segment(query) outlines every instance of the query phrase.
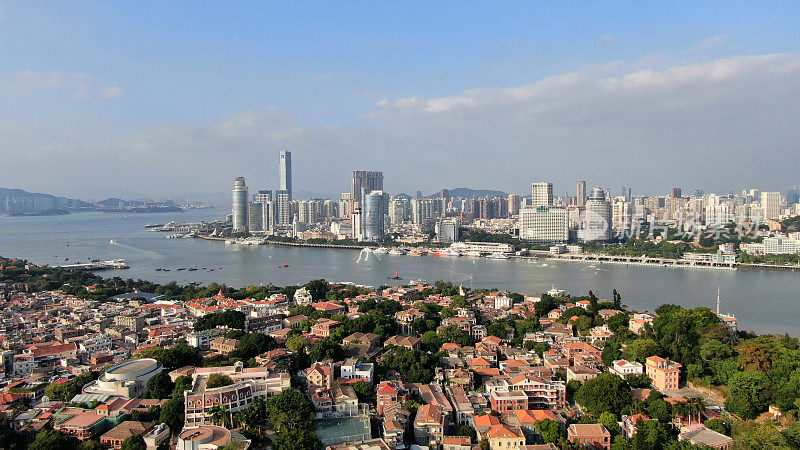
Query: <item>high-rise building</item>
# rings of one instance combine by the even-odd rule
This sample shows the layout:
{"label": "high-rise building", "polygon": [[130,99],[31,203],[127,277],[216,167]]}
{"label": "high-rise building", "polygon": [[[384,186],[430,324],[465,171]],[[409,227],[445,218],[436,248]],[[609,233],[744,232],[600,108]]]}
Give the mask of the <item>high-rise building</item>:
{"label": "high-rise building", "polygon": [[798,192],[798,190],[796,186],[795,188],[791,188],[786,190],[786,201],[787,205],[791,205],[800,201],[800,195]]}
{"label": "high-rise building", "polygon": [[611,237],[612,220],[611,209],[611,204],[606,199],[605,192],[599,187],[595,187],[591,192],[586,203],[584,214],[579,232],[579,237],[585,242],[608,241]]}
{"label": "high-rise building", "polygon": [[520,209],[520,239],[540,243],[560,243],[567,242],[569,238],[567,209],[563,207],[545,206],[534,206]]}
{"label": "high-rise building", "polygon": [[674,198],[681,198],[681,189],[678,187],[674,187],[671,191],[671,197]]}
{"label": "high-rise building", "polygon": [[351,184],[350,199],[353,204],[354,202],[362,203],[362,191],[371,192],[376,190],[383,191],[383,173],[379,171],[372,171],[357,170],[352,171]]}
{"label": "high-rise building", "polygon": [[581,180],[577,184],[576,206],[585,206],[586,200],[586,181]]}
{"label": "high-rise building", "polygon": [[265,205],[256,201],[254,201],[249,203],[248,230],[250,232],[261,232],[265,231],[264,224],[264,207]]}
{"label": "high-rise building", "polygon": [[781,213],[782,198],[780,192],[760,192],[760,203],[764,211],[764,219],[774,219],[779,217]]}
{"label": "high-rise building", "polygon": [[507,208],[509,216],[514,216],[519,214],[520,210],[520,196],[517,194],[509,194],[507,202],[508,204]]}
{"label": "high-rise building", "polygon": [[275,193],[277,206],[276,209],[276,225],[286,226],[292,223],[292,210],[291,194],[285,190],[277,190]]}
{"label": "high-rise building", "polygon": [[279,173],[280,179],[280,190],[286,191],[288,194],[290,202],[292,197],[292,184],[291,161],[291,152],[287,150],[281,150],[280,155]]}
{"label": "high-rise building", "polygon": [[384,236],[384,203],[385,197],[383,192],[379,190],[374,190],[368,193],[366,190],[362,190],[363,206],[361,218],[363,224],[362,231],[363,236],[362,240],[371,242],[382,241]]}
{"label": "high-rise building", "polygon": [[538,182],[536,183],[532,183],[532,197],[533,201],[532,206],[553,206],[553,187],[552,183],[546,182]]}
{"label": "high-rise building", "polygon": [[460,232],[461,220],[458,218],[441,218],[435,225],[436,240],[439,242],[449,243],[458,242],[460,238]]}
{"label": "high-rise building", "polygon": [[234,185],[232,193],[232,222],[233,230],[236,231],[244,230],[248,224],[248,189],[245,183],[244,177],[235,177],[234,181]]}

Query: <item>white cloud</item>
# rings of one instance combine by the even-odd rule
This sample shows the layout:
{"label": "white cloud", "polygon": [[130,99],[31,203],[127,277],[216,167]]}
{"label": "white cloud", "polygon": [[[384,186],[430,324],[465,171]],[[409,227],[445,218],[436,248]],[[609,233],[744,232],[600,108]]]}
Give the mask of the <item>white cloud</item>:
{"label": "white cloud", "polygon": [[[665,191],[672,186],[722,191],[753,185],[774,191],[799,182],[800,160],[797,156],[800,133],[795,121],[800,114],[800,53],[741,56],[656,69],[641,67],[641,62],[597,65],[511,87],[480,87],[441,97],[412,96],[376,101],[372,110],[352,126],[309,126],[290,112],[274,108],[241,111],[213,123],[165,124],[123,135],[104,129],[45,131],[0,121],[0,159],[31,169],[23,173],[3,173],[4,182],[16,186],[31,178],[58,186],[75,182],[66,188],[77,191],[88,177],[101,186],[169,192],[227,191],[234,175],[244,175],[253,188],[273,188],[277,181],[277,153],[283,147],[294,150],[295,186],[315,191],[334,192],[347,190],[348,171],[359,168],[384,170],[388,192],[434,191],[444,187],[465,186],[525,192],[531,180],[553,180],[559,193],[574,190],[574,180],[587,179],[591,184],[632,186],[635,191]],[[46,77],[32,76],[42,85],[59,84]],[[65,171],[75,176],[64,179]]]}
{"label": "white cloud", "polygon": [[109,86],[111,87],[106,87],[101,91],[100,96],[101,98],[110,99],[116,99],[124,97],[125,93],[124,93],[123,89],[117,86]]}
{"label": "white cloud", "polygon": [[688,49],[688,52],[692,53],[704,51],[713,48],[718,47],[730,41],[732,36],[728,34],[724,34],[708,38],[696,44]]}

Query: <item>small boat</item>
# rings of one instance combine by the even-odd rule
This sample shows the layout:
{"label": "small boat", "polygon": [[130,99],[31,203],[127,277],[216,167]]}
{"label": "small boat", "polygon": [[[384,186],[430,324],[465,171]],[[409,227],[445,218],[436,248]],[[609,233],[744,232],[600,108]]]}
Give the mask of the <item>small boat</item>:
{"label": "small boat", "polygon": [[425,254],[423,250],[418,249],[414,249],[408,252],[408,256],[422,256]]}
{"label": "small boat", "polygon": [[449,256],[447,252],[445,251],[434,251],[433,254],[433,256],[438,256],[440,257]]}
{"label": "small boat", "polygon": [[178,271],[182,271],[187,269],[185,268],[180,268],[176,269]]}
{"label": "small boat", "polygon": [[394,248],[387,252],[391,255],[404,255],[405,253],[406,252],[402,249],[398,248]]}
{"label": "small boat", "polygon": [[383,247],[379,247],[371,251],[375,254],[388,254],[389,252],[389,250],[387,248]]}
{"label": "small boat", "polygon": [[70,259],[67,257],[63,259],[65,260],[63,261],[67,261]]}
{"label": "small boat", "polygon": [[109,244],[117,244],[117,242],[116,241],[112,239],[112,240],[109,241]]}
{"label": "small boat", "polygon": [[400,271],[396,270],[396,274],[392,277],[388,277],[388,279],[396,280],[400,280],[403,279],[399,276],[399,272]]}
{"label": "small boat", "polygon": [[288,268],[289,266],[287,260],[285,260],[283,264],[284,265],[280,265],[279,268]]}
{"label": "small boat", "polygon": [[511,258],[506,254],[501,252],[496,252],[487,256],[488,259],[503,260]]}
{"label": "small boat", "polygon": [[466,256],[474,257],[478,257],[482,256],[481,252],[479,251],[468,251],[463,254]]}

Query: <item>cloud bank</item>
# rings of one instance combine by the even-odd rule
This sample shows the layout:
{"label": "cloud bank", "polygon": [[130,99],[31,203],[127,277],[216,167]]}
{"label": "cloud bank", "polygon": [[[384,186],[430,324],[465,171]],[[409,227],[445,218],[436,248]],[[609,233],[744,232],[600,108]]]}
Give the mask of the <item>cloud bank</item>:
{"label": "cloud bank", "polygon": [[[750,186],[776,190],[800,182],[800,128],[796,127],[800,109],[800,53],[739,56],[654,70],[623,62],[588,67],[514,87],[481,87],[446,96],[427,98],[419,96],[379,100],[351,126],[308,125],[288,111],[275,108],[250,109],[207,124],[165,124],[123,134],[94,130],[42,130],[0,118],[0,156],[16,165],[26,164],[27,174],[3,168],[2,178],[8,186],[35,185],[41,190],[80,192],[80,180],[92,177],[100,190],[111,183],[147,193],[213,192],[229,190],[233,175],[245,175],[251,188],[273,188],[277,182],[277,152],[282,148],[292,149],[296,188],[331,193],[347,191],[349,171],[355,169],[384,170],[387,190],[394,193],[420,190],[431,192],[443,187],[466,186],[527,193],[530,181],[553,180],[557,193],[573,192],[576,179],[603,186],[632,186],[635,192],[666,192],[672,185],[725,192]],[[84,80],[74,75],[29,73],[26,82],[43,89],[64,88],[77,89]],[[106,99],[125,96],[119,87],[108,87],[99,92]],[[728,39],[719,36],[697,46],[696,52]]]}

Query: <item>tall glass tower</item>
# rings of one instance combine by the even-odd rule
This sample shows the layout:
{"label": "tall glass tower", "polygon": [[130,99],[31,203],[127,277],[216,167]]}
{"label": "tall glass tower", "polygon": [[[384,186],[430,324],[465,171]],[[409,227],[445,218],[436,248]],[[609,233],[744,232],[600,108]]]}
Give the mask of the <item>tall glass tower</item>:
{"label": "tall glass tower", "polygon": [[280,190],[287,192],[291,201],[292,196],[292,185],[291,162],[291,152],[287,150],[281,150],[280,155],[279,173],[280,179]]}

